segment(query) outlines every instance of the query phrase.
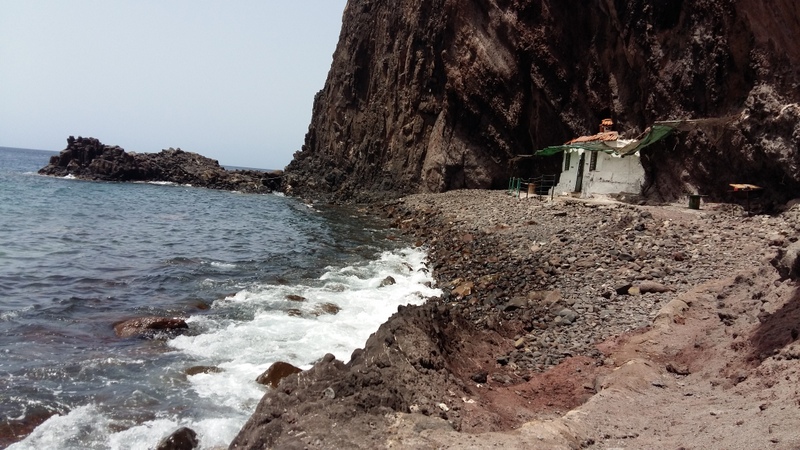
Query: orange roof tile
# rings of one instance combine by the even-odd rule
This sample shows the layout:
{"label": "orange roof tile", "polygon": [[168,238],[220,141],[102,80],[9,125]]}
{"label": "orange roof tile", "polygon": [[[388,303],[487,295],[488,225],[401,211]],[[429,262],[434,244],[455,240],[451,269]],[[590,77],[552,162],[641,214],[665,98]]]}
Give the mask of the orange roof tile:
{"label": "orange roof tile", "polygon": [[583,136],[579,137],[567,142],[566,144],[570,144],[587,142],[600,141],[614,141],[619,139],[619,133],[615,131],[609,131],[607,132],[602,132],[595,135],[589,136]]}

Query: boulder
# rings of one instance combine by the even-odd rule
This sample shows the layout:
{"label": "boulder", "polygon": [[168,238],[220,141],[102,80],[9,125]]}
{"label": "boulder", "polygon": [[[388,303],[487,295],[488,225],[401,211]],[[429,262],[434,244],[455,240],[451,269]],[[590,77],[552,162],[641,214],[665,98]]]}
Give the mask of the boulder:
{"label": "boulder", "polygon": [[778,270],[783,278],[797,279],[800,272],[800,241],[798,241],[789,245],[785,250],[781,250],[779,255],[773,262],[774,265]]}
{"label": "boulder", "polygon": [[669,292],[674,290],[660,283],[651,281],[644,281],[639,284],[638,288],[640,293],[644,294],[645,293],[660,293]]}
{"label": "boulder", "polygon": [[184,319],[166,317],[152,316],[132,319],[117,323],[113,326],[116,335],[123,338],[138,337],[152,337],[159,333],[178,334],[189,328]]}
{"label": "boulder", "polygon": [[199,374],[221,373],[223,370],[218,367],[212,366],[193,366],[188,368],[184,371],[187,376],[191,376]]}
{"label": "boulder", "polygon": [[315,311],[316,315],[326,314],[335,315],[339,313],[341,309],[339,306],[333,303],[328,302],[318,305]]}
{"label": "boulder", "polygon": [[255,381],[260,384],[267,385],[273,388],[277,387],[281,380],[292,374],[302,372],[302,370],[288,363],[279,361],[274,363],[263,373]]}
{"label": "boulder", "polygon": [[185,427],[181,427],[170,435],[159,442],[159,443],[155,450],[191,450],[199,447],[199,443],[196,432],[189,428]]}

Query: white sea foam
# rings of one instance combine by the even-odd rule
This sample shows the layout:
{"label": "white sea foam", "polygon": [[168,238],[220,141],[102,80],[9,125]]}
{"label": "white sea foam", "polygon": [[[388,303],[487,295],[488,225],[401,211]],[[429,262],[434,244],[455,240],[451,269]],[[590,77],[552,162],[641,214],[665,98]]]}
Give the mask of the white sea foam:
{"label": "white sea foam", "polygon": [[[395,252],[385,252],[376,260],[365,264],[343,267],[329,267],[324,275],[313,282],[302,285],[267,285],[240,291],[232,296],[214,303],[211,314],[189,318],[191,328],[201,331],[198,335],[176,337],[168,343],[172,348],[183,353],[193,363],[218,367],[222,372],[197,374],[187,377],[191,388],[203,404],[182,415],[160,417],[123,430],[94,405],[82,406],[62,416],[52,416],[24,440],[9,447],[15,450],[47,448],[75,449],[79,448],[142,449],[153,448],[163,438],[182,426],[188,426],[197,432],[202,448],[225,447],[230,443],[252,413],[267,388],[256,383],[254,379],[276,361],[285,361],[305,369],[327,353],[347,361],[352,351],[363,345],[371,333],[403,304],[420,304],[428,297],[440,294],[440,290],[428,287],[433,281],[425,269],[425,254],[420,250],[406,249]],[[239,310],[252,320],[237,320],[226,314],[213,314],[213,310],[226,311]],[[100,364],[121,362],[110,358],[90,362]],[[391,276],[396,283],[381,287],[382,281]],[[301,296],[305,301],[293,301],[287,296]],[[338,314],[331,314],[332,304],[339,308]]]}
{"label": "white sea foam", "polygon": [[16,319],[20,314],[28,311],[34,308],[32,306],[28,306],[26,307],[17,309],[9,311],[0,312],[0,321],[10,321]]}
{"label": "white sea foam", "polygon": [[236,268],[236,264],[219,262],[217,261],[213,261],[209,264],[213,267],[225,269],[232,269]]}
{"label": "white sea foam", "polygon": [[[347,360],[354,349],[362,346],[372,332],[403,304],[417,304],[441,292],[424,284],[433,281],[424,269],[425,254],[420,250],[407,249],[397,252],[386,252],[376,261],[363,265],[329,269],[316,283],[296,286],[269,285],[256,289],[244,290],[214,304],[214,308],[240,307],[254,313],[251,321],[235,322],[210,315],[190,318],[190,325],[207,331],[195,336],[179,336],[169,344],[195,358],[199,364],[214,365],[222,369],[221,373],[200,374],[188,377],[199,397],[208,399],[217,405],[229,408],[227,417],[202,418],[191,425],[198,433],[211,437],[221,445],[227,445],[255,407],[265,388],[255,383],[254,379],[276,361],[285,361],[302,368],[308,368],[326,353],[333,353],[338,359]],[[339,308],[337,315],[326,313],[322,307],[330,308],[329,303]],[[396,284],[380,287],[382,281],[391,275]],[[287,299],[290,295],[304,297],[304,302]]]}
{"label": "white sea foam", "polygon": [[93,448],[104,448],[103,444],[106,440],[108,435],[110,422],[99,411],[94,405],[87,405],[76,408],[66,415],[52,417],[36,428],[25,440],[10,446],[8,450],[36,450],[48,448],[55,448],[67,450]]}

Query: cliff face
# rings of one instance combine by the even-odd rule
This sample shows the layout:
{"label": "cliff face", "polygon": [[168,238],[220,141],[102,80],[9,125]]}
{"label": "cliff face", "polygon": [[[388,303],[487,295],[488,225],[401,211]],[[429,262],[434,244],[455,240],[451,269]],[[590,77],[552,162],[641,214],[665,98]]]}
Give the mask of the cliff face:
{"label": "cliff face", "polygon": [[688,189],[720,196],[727,182],[763,183],[771,191],[798,193],[798,171],[800,51],[800,3],[790,0],[597,0],[590,2],[550,0],[416,0],[399,3],[376,0],[349,0],[344,13],[342,32],[325,87],[316,98],[306,143],[288,167],[291,190],[297,194],[330,193],[344,199],[363,191],[402,193],[505,186],[507,176],[558,172],[558,161],[518,158],[545,146],[561,143],[576,135],[594,132],[601,118],[613,117],[619,130],[635,136],[656,119],[726,117],[722,122],[680,135],[652,150],[644,162],[649,178],[648,191],[668,198]]}

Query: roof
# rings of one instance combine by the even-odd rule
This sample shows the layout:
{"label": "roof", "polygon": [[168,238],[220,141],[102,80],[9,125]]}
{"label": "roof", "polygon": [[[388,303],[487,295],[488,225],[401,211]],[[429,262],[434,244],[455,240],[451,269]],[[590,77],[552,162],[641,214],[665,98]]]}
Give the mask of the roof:
{"label": "roof", "polygon": [[664,138],[675,129],[678,128],[676,122],[656,122],[636,139],[619,139],[618,132],[602,132],[595,135],[579,137],[561,145],[547,147],[536,152],[535,156],[548,156],[564,151],[600,151],[611,154],[614,156],[623,157],[635,154],[644,148]]}
{"label": "roof", "polygon": [[589,136],[582,136],[574,139],[566,143],[568,144],[599,141],[614,141],[619,139],[619,133],[615,131],[610,131],[608,132],[601,132],[595,135]]}

